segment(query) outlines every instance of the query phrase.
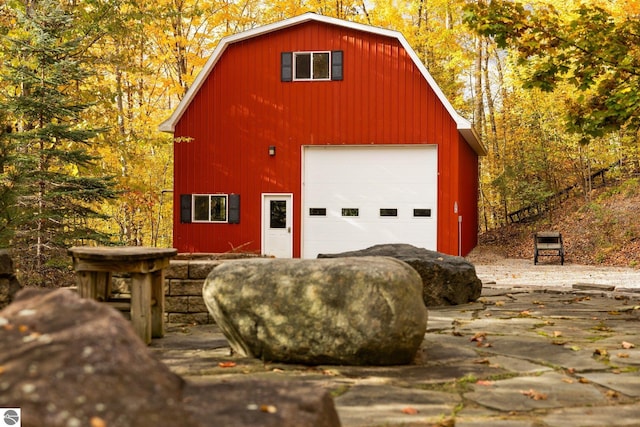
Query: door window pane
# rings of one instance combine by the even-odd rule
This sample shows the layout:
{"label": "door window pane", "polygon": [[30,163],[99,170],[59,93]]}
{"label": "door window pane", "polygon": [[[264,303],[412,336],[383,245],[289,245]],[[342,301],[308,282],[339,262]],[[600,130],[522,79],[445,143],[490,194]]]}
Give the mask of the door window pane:
{"label": "door window pane", "polygon": [[431,217],[431,209],[421,208],[417,208],[413,210],[413,213],[414,217]]}
{"label": "door window pane", "polygon": [[312,216],[326,216],[326,208],[309,208],[309,215]]}
{"label": "door window pane", "polygon": [[286,228],[286,200],[270,200],[270,228],[275,229],[279,229]]}

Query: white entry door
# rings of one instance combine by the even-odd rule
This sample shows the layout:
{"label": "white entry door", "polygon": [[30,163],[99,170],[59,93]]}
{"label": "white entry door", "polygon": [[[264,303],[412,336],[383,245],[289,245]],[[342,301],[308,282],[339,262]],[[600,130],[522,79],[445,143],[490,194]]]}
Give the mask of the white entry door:
{"label": "white entry door", "polygon": [[263,194],[262,209],[262,254],[273,256],[280,258],[292,258],[293,254],[292,194]]}

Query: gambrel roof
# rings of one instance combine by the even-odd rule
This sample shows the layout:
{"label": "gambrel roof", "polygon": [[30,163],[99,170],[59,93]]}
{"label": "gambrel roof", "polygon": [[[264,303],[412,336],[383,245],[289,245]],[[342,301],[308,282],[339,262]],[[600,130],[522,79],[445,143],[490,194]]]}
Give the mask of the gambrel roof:
{"label": "gambrel roof", "polygon": [[311,12],[298,16],[259,27],[223,38],[218,45],[169,119],[160,124],[159,130],[166,132],[173,133],[176,125],[228,46],[235,43],[307,22],[312,21],[328,24],[397,39],[415,64],[433,91],[457,125],[457,129],[466,141],[478,155],[486,155],[487,151],[470,122],[457,113],[415,52],[401,33],[396,31],[320,15]]}

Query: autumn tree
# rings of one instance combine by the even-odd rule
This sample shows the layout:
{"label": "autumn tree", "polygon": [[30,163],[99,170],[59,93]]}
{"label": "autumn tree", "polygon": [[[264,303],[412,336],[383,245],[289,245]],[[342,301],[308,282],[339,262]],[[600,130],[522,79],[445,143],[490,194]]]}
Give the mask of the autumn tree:
{"label": "autumn tree", "polygon": [[4,202],[2,215],[10,232],[3,235],[2,246],[10,246],[18,253],[22,269],[35,271],[34,281],[43,281],[47,266],[55,265],[57,256],[66,256],[63,250],[69,245],[80,242],[105,241],[108,237],[95,228],[92,219],[106,218],[96,210],[99,203],[115,196],[110,178],[102,176],[94,167],[95,157],[88,153],[92,139],[98,135],[100,130],[84,122],[81,115],[89,106],[84,93],[88,88],[84,85],[90,65],[82,62],[87,48],[83,41],[92,40],[74,20],[74,16],[54,1],[46,0],[39,2],[11,3],[17,25],[7,36],[3,51],[2,77],[5,88],[2,98],[2,107],[12,119],[12,129],[4,137],[5,161],[2,172]]}
{"label": "autumn tree", "polygon": [[567,125],[571,131],[582,134],[586,143],[588,137],[599,137],[609,132],[629,127],[637,130],[640,126],[640,22],[638,15],[615,16],[611,11],[595,5],[581,4],[569,14],[561,14],[550,4],[539,5],[534,9],[517,2],[497,0],[488,2],[471,3],[467,8],[466,22],[480,34],[492,37],[501,48],[512,48],[517,52],[518,62],[527,73],[524,79],[524,88],[536,88],[546,91],[554,91],[562,81],[570,84],[580,93],[570,104],[567,116]]}

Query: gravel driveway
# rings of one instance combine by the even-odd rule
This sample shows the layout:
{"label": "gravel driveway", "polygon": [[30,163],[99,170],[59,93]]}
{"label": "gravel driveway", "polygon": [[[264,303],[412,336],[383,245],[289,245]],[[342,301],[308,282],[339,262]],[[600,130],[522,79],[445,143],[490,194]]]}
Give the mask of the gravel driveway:
{"label": "gravel driveway", "polygon": [[566,287],[570,288],[575,284],[585,284],[614,285],[618,291],[624,288],[633,289],[640,289],[640,269],[615,267],[605,267],[571,264],[560,265],[559,261],[551,257],[535,266],[532,260],[506,258],[493,254],[475,250],[466,258],[475,265],[477,275],[485,285],[490,284],[497,287],[526,286],[555,287]]}

